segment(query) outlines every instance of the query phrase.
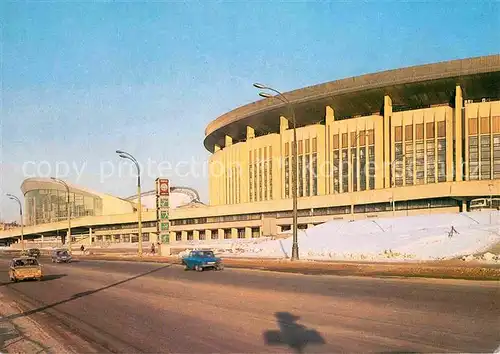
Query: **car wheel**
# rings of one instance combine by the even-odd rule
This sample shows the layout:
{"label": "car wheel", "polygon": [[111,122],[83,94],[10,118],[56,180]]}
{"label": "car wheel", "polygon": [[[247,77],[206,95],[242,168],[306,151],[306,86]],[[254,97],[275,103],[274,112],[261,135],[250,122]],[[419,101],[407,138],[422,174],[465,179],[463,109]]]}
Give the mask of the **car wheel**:
{"label": "car wheel", "polygon": [[222,264],[218,266],[218,270],[220,271],[224,270],[224,266]]}
{"label": "car wheel", "polygon": [[197,265],[195,266],[195,270],[197,270],[199,272],[203,271],[203,267],[199,266],[201,265]]}

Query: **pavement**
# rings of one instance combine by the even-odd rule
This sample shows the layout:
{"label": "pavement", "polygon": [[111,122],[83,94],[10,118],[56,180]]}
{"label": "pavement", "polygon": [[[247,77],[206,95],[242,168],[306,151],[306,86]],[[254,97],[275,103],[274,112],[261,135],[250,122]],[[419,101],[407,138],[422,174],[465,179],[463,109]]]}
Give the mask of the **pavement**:
{"label": "pavement", "polygon": [[[487,264],[479,262],[464,262],[460,260],[409,262],[377,262],[343,261],[293,261],[281,259],[243,258],[223,257],[224,266],[232,268],[268,270],[268,271],[294,273],[312,275],[334,275],[380,277],[410,277],[479,280],[487,280],[500,281],[500,264]],[[110,260],[168,263],[178,264],[182,263],[179,257],[165,257],[145,255],[141,258],[136,255],[104,254],[81,255],[75,251],[74,258],[84,260]]]}
{"label": "pavement", "polygon": [[185,271],[180,266],[160,263],[84,260],[69,264],[53,264],[42,257],[45,279],[41,282],[10,283],[7,274],[8,257],[0,257],[0,294],[18,304],[22,311],[2,317],[1,322],[28,318],[63,341],[66,348],[73,352],[180,353],[247,353],[418,352],[494,352],[500,345],[500,291],[499,282],[432,279],[389,279],[282,273],[240,269],[201,272]]}

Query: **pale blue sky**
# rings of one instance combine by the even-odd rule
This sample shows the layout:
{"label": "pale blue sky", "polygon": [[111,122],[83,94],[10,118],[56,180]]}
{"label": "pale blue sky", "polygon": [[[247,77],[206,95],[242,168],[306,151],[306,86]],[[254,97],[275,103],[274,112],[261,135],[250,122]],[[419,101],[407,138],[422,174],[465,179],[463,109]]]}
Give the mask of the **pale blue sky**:
{"label": "pale blue sky", "polygon": [[[135,179],[129,174],[117,174],[118,158],[114,152],[117,148],[126,149],[146,165],[148,160],[167,161],[173,166],[180,161],[196,161],[199,177],[168,174],[174,185],[188,185],[197,188],[206,202],[208,181],[200,166],[209,156],[202,144],[206,124],[223,113],[259,98],[252,82],[261,81],[285,91],[323,82],[376,71],[445,60],[500,53],[500,2],[476,1],[350,1],[346,2],[250,1],[217,2],[208,0],[185,2],[2,2],[0,9],[2,20],[2,87],[0,192],[21,195],[19,187],[24,177],[22,165],[28,166],[27,174],[35,173],[34,166],[40,166],[41,175],[54,174],[57,161],[84,171],[60,176],[94,190],[125,197],[134,193]],[[13,202],[1,197],[0,219],[15,219],[17,211]],[[157,167],[144,175],[143,189],[152,189]],[[113,176],[102,175],[101,169],[110,174],[111,163],[115,163]],[[179,171],[186,174],[185,166]]]}

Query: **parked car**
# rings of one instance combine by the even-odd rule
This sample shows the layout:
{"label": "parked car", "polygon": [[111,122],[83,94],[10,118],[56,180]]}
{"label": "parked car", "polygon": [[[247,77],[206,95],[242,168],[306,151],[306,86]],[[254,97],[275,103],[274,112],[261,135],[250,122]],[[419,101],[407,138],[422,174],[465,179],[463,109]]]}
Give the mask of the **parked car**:
{"label": "parked car", "polygon": [[27,254],[28,257],[32,257],[39,258],[41,254],[40,250],[36,248],[31,248],[33,249],[28,249]]}
{"label": "parked car", "polygon": [[186,270],[193,270],[202,271],[205,269],[209,268],[217,270],[223,270],[224,266],[223,266],[221,258],[216,257],[212,251],[200,250],[194,250],[196,251],[191,251],[188,255],[182,258],[182,263],[185,267]]}
{"label": "parked car", "polygon": [[12,259],[9,270],[9,276],[10,280],[16,282],[22,280],[31,279],[35,279],[40,281],[42,278],[42,271],[41,266],[38,261],[35,257],[23,257]]}
{"label": "parked car", "polygon": [[72,257],[68,250],[62,249],[64,250],[54,250],[52,253],[51,257],[51,261],[54,263],[60,263],[64,262],[65,263],[69,263],[72,261]]}

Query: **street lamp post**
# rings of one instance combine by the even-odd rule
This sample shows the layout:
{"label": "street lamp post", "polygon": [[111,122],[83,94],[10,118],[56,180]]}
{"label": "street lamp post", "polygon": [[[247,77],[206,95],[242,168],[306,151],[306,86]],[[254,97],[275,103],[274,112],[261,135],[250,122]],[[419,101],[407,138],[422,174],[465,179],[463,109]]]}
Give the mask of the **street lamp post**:
{"label": "street lamp post", "polygon": [[141,173],[139,164],[137,160],[130,154],[124,151],[120,150],[116,150],[116,152],[121,158],[130,160],[135,164],[137,171],[137,182],[138,204],[138,253],[139,257],[143,257],[142,238],[142,215],[141,192],[141,184],[140,177]]}
{"label": "street lamp post", "polygon": [[21,221],[21,243],[22,251],[26,250],[25,249],[24,238],[24,228],[23,211],[22,204],[19,198],[11,194],[6,194],[8,198],[17,202],[19,206],[20,217]]}
{"label": "street lamp post", "polygon": [[265,92],[260,92],[259,95],[264,98],[277,98],[281,101],[286,104],[287,108],[292,119],[293,127],[292,159],[292,188],[293,210],[293,239],[291,260],[299,260],[298,237],[298,213],[297,209],[298,205],[297,196],[297,143],[296,120],[294,108],[292,104],[280,91],[265,85],[254,82],[253,87],[260,89],[274,92],[276,96],[270,94]]}
{"label": "street lamp post", "polygon": [[67,218],[68,224],[67,241],[68,247],[70,254],[72,251],[72,246],[71,225],[71,214],[70,193],[70,189],[66,182],[60,179],[54,178],[56,177],[51,177],[51,179],[58,183],[62,184],[66,189],[67,195]]}

